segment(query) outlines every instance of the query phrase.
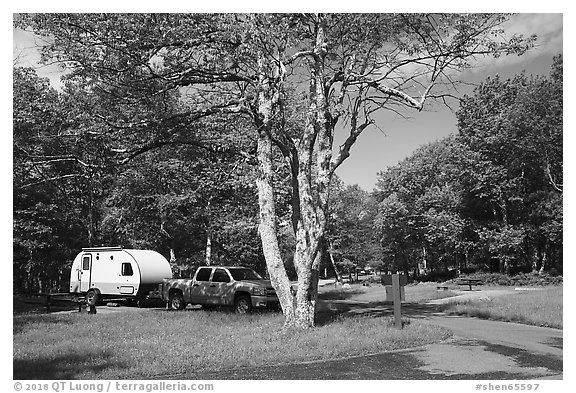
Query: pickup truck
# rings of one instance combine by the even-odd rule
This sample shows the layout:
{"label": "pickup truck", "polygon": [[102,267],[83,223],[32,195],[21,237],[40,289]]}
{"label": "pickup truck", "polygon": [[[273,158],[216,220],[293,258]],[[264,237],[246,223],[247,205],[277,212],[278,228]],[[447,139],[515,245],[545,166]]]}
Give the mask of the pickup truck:
{"label": "pickup truck", "polygon": [[269,280],[265,280],[252,269],[243,267],[206,266],[199,268],[192,279],[164,279],[162,283],[162,297],[171,310],[183,310],[188,304],[201,305],[206,308],[212,308],[220,306],[232,306],[237,313],[245,313],[257,308],[279,308],[279,301],[277,295]]}

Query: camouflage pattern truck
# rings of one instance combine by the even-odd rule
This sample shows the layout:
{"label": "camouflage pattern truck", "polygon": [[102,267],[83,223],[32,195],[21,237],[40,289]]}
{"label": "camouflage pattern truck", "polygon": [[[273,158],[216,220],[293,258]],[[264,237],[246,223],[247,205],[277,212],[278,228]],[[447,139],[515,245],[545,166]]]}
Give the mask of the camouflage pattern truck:
{"label": "camouflage pattern truck", "polygon": [[250,268],[241,267],[211,266],[199,267],[192,279],[164,279],[162,283],[162,297],[170,309],[177,310],[183,310],[188,304],[200,305],[208,309],[220,306],[233,307],[237,313],[246,313],[254,309],[271,308],[278,309],[279,301],[275,291],[269,280],[264,279]]}

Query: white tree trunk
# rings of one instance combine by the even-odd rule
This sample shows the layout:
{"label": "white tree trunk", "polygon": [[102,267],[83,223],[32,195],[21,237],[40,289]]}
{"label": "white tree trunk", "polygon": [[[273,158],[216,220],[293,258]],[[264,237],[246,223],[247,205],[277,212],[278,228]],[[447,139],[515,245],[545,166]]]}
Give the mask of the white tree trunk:
{"label": "white tree trunk", "polygon": [[333,137],[333,124],[331,124],[325,88],[323,59],[325,55],[325,45],[324,26],[319,24],[314,52],[308,99],[308,109],[304,129],[301,137],[297,140],[277,138],[273,140],[290,162],[293,188],[292,217],[296,240],[294,263],[298,277],[298,287],[295,299],[291,297],[290,284],[280,254],[278,245],[272,179],[273,170],[272,161],[272,122],[274,109],[279,102],[280,92],[277,83],[284,77],[282,66],[276,68],[275,75],[269,75],[275,65],[270,64],[263,55],[259,63],[260,74],[258,102],[258,110],[255,116],[258,133],[258,158],[260,174],[257,182],[259,194],[260,214],[260,234],[267,266],[286,318],[285,325],[301,328],[314,327],[318,284],[320,256],[320,242],[324,236],[326,225],[326,213],[330,181],[332,172],[331,164]]}
{"label": "white tree trunk", "polygon": [[274,194],[272,182],[273,171],[272,160],[272,143],[269,137],[262,132],[258,138],[258,153],[259,173],[257,182],[260,216],[259,232],[269,275],[273,286],[276,290],[285,318],[285,325],[291,325],[294,317],[294,300],[291,291],[291,285],[287,275],[281,255],[278,240]]}
{"label": "white tree trunk", "polygon": [[207,232],[207,237],[205,249],[205,262],[206,266],[210,266],[211,265],[212,245],[211,236],[211,232],[209,229]]}
{"label": "white tree trunk", "polygon": [[546,241],[543,253],[542,261],[541,262],[541,266],[539,271],[539,275],[542,275],[544,272],[546,267],[547,257],[548,241]]}

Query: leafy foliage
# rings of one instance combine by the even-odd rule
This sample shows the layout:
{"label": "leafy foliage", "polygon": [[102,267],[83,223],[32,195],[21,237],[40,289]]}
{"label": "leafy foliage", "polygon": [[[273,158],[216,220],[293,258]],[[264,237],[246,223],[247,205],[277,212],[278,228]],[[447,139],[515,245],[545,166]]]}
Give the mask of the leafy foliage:
{"label": "leafy foliage", "polygon": [[403,267],[423,271],[484,269],[505,272],[561,270],[562,266],[562,76],[562,56],[555,58],[550,77],[528,77],[522,74],[506,81],[490,77],[475,89],[473,96],[463,98],[458,114],[460,134],[423,147],[398,165],[380,173],[375,195],[381,203],[375,222],[385,248],[393,251],[388,258],[410,260],[403,255],[412,255],[411,264]]}
{"label": "leafy foliage", "polygon": [[330,226],[327,236],[329,240],[330,251],[340,272],[351,274],[357,269],[362,269],[378,267],[382,252],[378,240],[374,237],[373,224],[376,208],[376,201],[369,193],[356,186],[344,186],[336,177],[333,181],[332,201],[330,208]]}
{"label": "leafy foliage", "polygon": [[[49,87],[48,82],[37,77],[33,70],[16,68],[14,80],[14,212],[15,290],[65,290],[70,261],[81,248],[90,245],[123,245],[128,247],[156,249],[172,260],[175,274],[190,275],[198,265],[206,263],[205,257],[207,237],[211,232],[214,252],[212,263],[237,264],[253,267],[265,275],[266,270],[257,238],[257,208],[253,180],[254,172],[249,161],[234,152],[218,152],[189,145],[167,145],[120,162],[113,160],[114,132],[98,134],[95,139],[87,140],[95,132],[93,125],[76,105],[72,111],[68,106],[74,99],[79,106],[88,101],[86,96],[79,98],[78,90],[68,88],[58,92]],[[231,127],[231,134],[221,138],[220,145],[250,148],[251,142]]]}

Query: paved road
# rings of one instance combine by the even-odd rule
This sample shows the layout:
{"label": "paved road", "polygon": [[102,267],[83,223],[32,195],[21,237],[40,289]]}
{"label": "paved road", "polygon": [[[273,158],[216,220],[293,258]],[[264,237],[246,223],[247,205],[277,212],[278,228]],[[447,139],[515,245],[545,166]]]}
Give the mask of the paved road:
{"label": "paved road", "polygon": [[427,318],[435,324],[445,327],[453,331],[455,337],[484,341],[499,345],[504,345],[517,347],[530,351],[559,357],[563,357],[562,343],[563,345],[563,331],[558,329],[525,325],[516,323],[481,320],[476,318],[472,318],[453,316],[434,316]]}

